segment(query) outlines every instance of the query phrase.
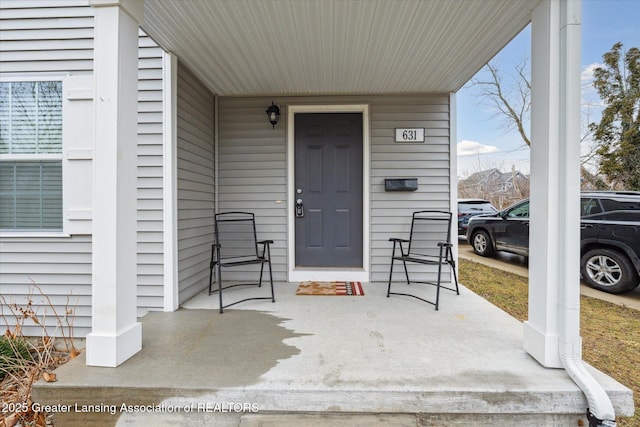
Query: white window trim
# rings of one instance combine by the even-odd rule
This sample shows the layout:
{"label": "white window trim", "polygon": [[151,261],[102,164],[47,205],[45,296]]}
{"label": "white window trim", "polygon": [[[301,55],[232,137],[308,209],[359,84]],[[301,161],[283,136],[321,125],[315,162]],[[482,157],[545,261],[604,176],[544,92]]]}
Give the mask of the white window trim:
{"label": "white window trim", "polygon": [[[14,237],[21,238],[71,237],[65,230],[65,224],[64,217],[66,210],[64,194],[65,190],[63,184],[62,210],[63,214],[63,224],[61,230],[50,230],[44,229],[40,230],[24,229],[18,229],[14,230],[10,229],[0,229],[0,238],[12,238]],[[60,81],[63,85],[62,89],[64,94],[64,80],[69,74],[52,73],[44,73],[29,76],[19,75],[6,75],[0,76],[0,82],[29,82],[52,81]],[[48,160],[50,161],[59,160],[63,163],[64,142],[63,138],[61,152],[54,154],[0,154],[0,161],[9,161],[16,162],[20,161],[29,162],[34,162]],[[64,164],[63,166],[63,183],[64,185]],[[62,113],[64,118],[64,106]]]}
{"label": "white window trim", "polygon": [[14,231],[4,230],[0,232],[0,238],[60,238],[67,238],[72,236],[64,231],[49,231],[45,230],[39,231],[22,231],[18,230]]}

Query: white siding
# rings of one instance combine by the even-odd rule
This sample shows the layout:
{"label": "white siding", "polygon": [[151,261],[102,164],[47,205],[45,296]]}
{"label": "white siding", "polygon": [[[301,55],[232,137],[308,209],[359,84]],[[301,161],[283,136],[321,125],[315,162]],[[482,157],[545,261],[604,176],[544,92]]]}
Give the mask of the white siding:
{"label": "white siding", "polygon": [[[93,12],[87,0],[46,2],[26,0],[14,1],[3,0],[0,4],[0,77],[19,78],[52,74],[91,75],[93,71]],[[38,313],[48,312],[47,324],[54,327],[55,319],[35,284],[48,296],[59,314],[65,313],[65,306],[75,307],[74,336],[82,337],[91,331],[91,236],[87,234],[68,237],[0,237],[0,294],[4,299],[0,304],[4,318],[13,326],[9,309],[1,303],[24,303],[30,296]],[[138,301],[140,315],[147,309],[163,309],[162,136],[161,114],[162,110],[162,53],[152,40],[141,33],[140,40],[138,159]],[[29,327],[24,332],[38,334],[38,327]],[[73,178],[79,180],[92,180],[91,176]]]}
{"label": "white siding", "polygon": [[[221,98],[219,102],[219,193],[219,211],[244,210],[255,212],[259,238],[274,240],[272,255],[275,280],[286,281],[287,209],[286,167],[286,105],[352,104],[370,104],[371,163],[370,167],[371,281],[387,281],[391,250],[390,237],[403,237],[408,233],[411,213],[416,210],[431,209],[449,210],[449,94],[440,95],[386,96],[241,98]],[[424,144],[394,144],[395,127],[425,127],[426,140]],[[384,192],[384,180],[388,177],[418,177],[419,189],[415,192]],[[265,111],[272,100],[281,107],[281,120],[274,130],[268,122]],[[224,276],[233,279],[248,279],[248,273],[234,268]]]}
{"label": "white siding", "polygon": [[177,131],[178,157],[177,163],[178,173],[178,263],[179,303],[182,303],[208,286],[209,272],[210,249],[213,242],[214,224],[214,98],[210,93],[187,68],[179,64],[178,69]]}

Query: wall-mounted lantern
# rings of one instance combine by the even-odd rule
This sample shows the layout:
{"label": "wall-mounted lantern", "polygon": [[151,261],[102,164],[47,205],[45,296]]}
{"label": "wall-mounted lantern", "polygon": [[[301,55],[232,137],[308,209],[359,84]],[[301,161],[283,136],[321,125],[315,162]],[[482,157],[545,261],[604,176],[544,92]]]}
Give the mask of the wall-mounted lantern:
{"label": "wall-mounted lantern", "polygon": [[280,115],[280,110],[278,106],[273,103],[273,100],[271,105],[266,111],[268,118],[269,121],[272,125],[275,130],[275,125],[278,123]]}

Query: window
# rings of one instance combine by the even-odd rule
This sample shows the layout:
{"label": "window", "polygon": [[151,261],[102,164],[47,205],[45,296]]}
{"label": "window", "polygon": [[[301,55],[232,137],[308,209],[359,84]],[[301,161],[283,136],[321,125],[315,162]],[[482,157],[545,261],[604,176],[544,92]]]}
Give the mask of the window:
{"label": "window", "polygon": [[602,198],[601,201],[603,205],[605,211],[631,210],[640,210],[640,202],[632,200],[619,200]]}
{"label": "window", "polygon": [[62,81],[21,81],[19,82],[0,82],[0,230],[62,230]]}
{"label": "window", "polygon": [[527,202],[515,207],[508,212],[508,217],[511,218],[528,218],[529,216],[529,203]]}
{"label": "window", "polygon": [[581,209],[582,211],[581,216],[594,215],[602,212],[602,210],[597,199],[591,199],[581,198]]}

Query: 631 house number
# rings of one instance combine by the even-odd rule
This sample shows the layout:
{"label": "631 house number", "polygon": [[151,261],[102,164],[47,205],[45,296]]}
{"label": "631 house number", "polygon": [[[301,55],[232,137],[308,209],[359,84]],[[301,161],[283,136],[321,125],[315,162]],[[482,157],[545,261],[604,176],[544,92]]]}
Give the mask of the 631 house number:
{"label": "631 house number", "polygon": [[395,142],[404,142],[411,143],[424,142],[424,128],[395,128]]}

